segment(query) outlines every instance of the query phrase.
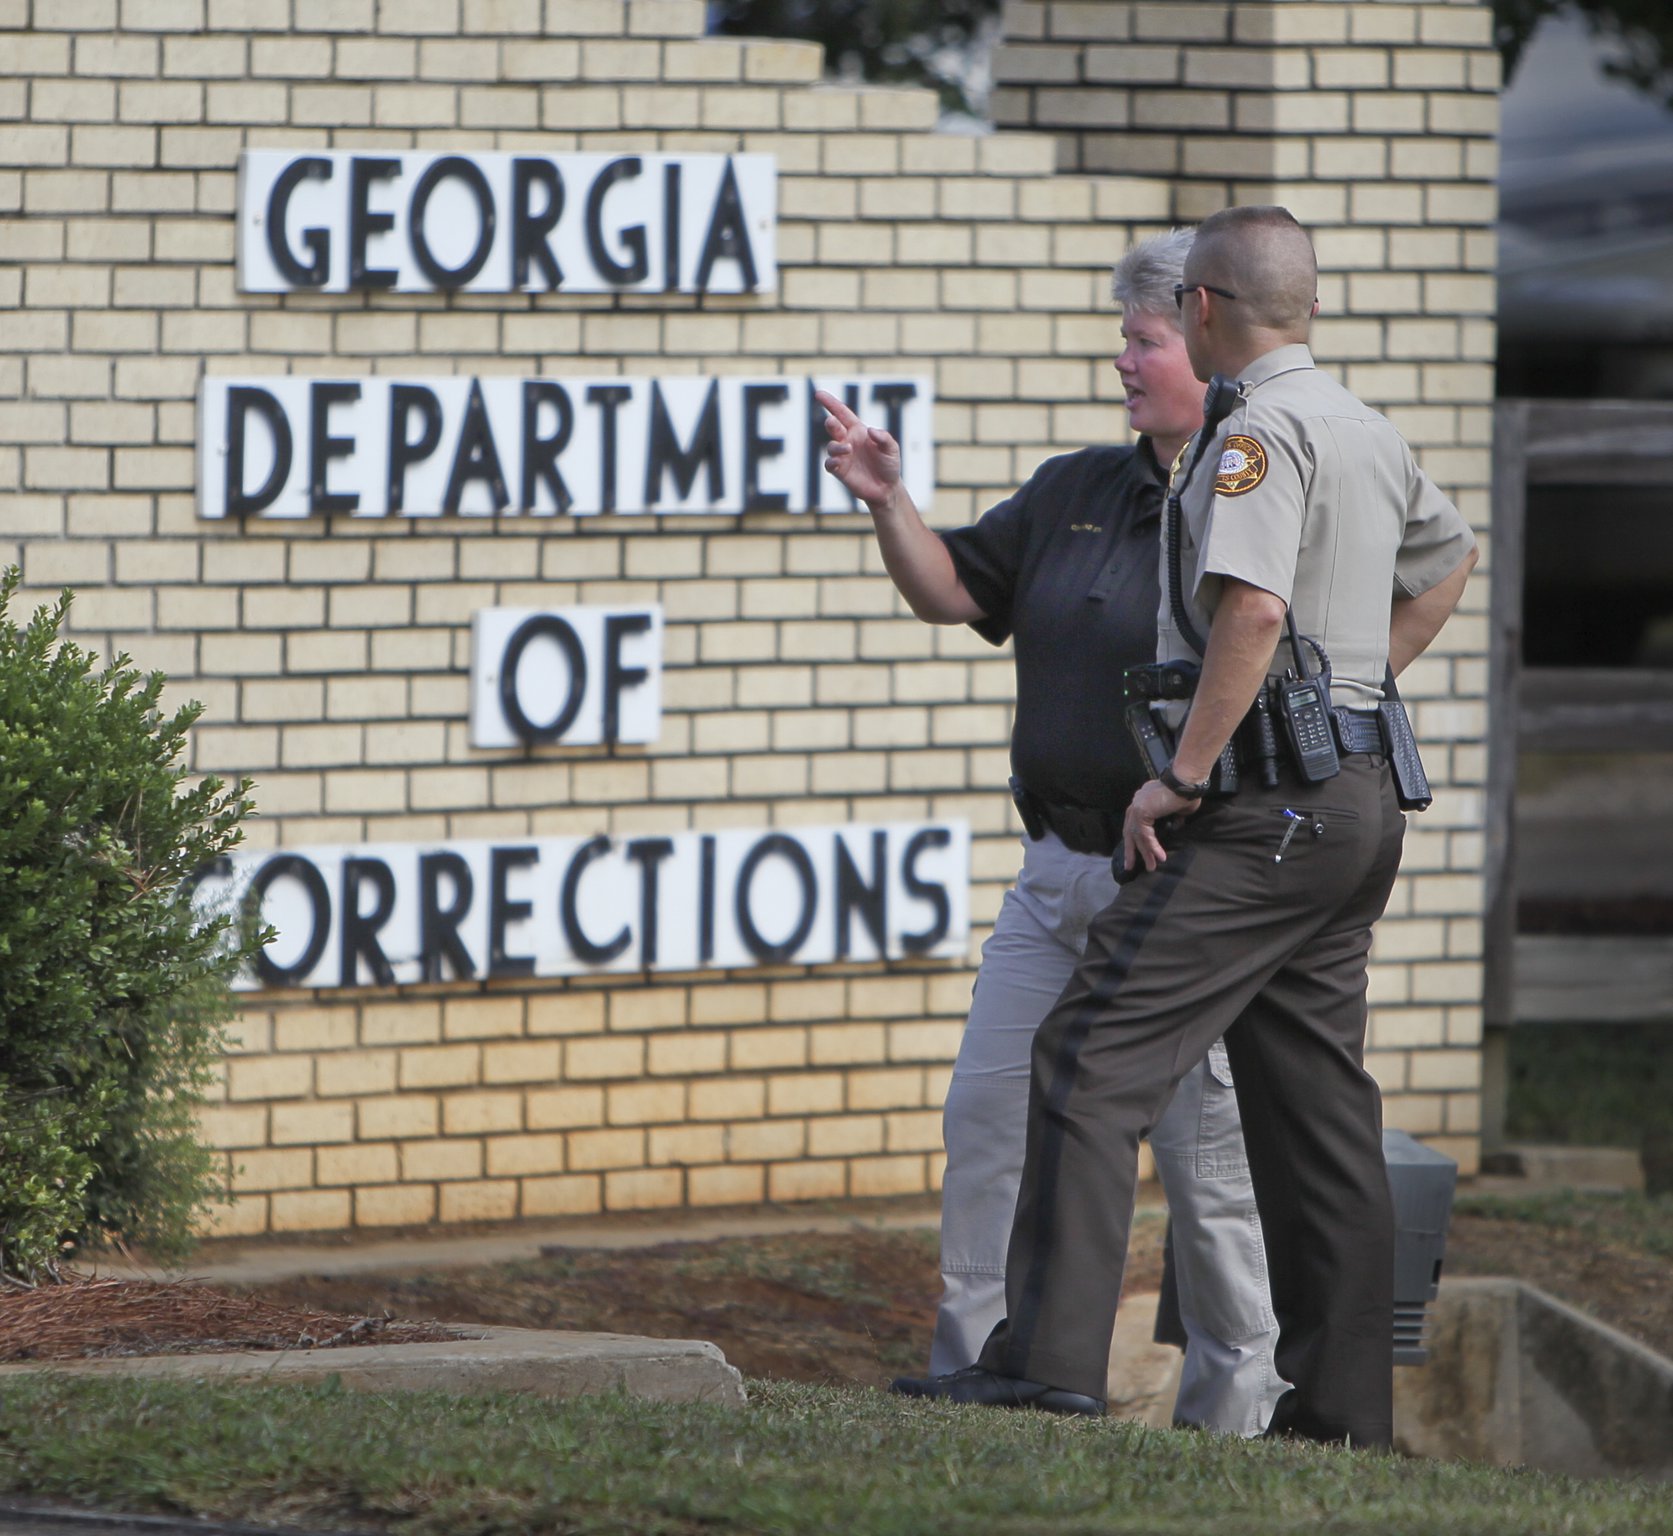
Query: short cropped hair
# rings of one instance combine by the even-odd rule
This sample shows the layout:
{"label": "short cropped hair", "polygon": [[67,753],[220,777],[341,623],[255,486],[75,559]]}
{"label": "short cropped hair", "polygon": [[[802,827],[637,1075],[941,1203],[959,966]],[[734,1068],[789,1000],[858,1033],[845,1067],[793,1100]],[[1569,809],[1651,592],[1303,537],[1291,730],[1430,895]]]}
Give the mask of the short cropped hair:
{"label": "short cropped hair", "polygon": [[1112,296],[1124,310],[1164,316],[1178,328],[1179,314],[1173,289],[1183,281],[1184,265],[1195,238],[1194,230],[1176,228],[1165,234],[1140,241],[1115,263],[1112,274]]}
{"label": "short cropped hair", "polygon": [[1219,283],[1240,296],[1227,315],[1231,319],[1273,330],[1292,331],[1306,328],[1317,294],[1317,260],[1309,235],[1289,210],[1276,205],[1231,207],[1207,217],[1199,227],[1190,264],[1196,280]]}

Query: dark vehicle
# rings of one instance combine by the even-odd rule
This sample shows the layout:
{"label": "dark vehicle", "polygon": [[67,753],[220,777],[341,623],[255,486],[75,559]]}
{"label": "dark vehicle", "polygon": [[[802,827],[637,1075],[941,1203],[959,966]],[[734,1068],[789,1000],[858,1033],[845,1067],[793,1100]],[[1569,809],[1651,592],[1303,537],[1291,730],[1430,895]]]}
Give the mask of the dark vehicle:
{"label": "dark vehicle", "polygon": [[[1499,304],[1499,394],[1503,397],[1673,399],[1673,110],[1667,102],[1665,73],[1659,90],[1629,80],[1631,40],[1595,32],[1578,10],[1562,9],[1540,22],[1516,62],[1502,100]],[[1640,52],[1654,48],[1653,38],[1639,40]]]}

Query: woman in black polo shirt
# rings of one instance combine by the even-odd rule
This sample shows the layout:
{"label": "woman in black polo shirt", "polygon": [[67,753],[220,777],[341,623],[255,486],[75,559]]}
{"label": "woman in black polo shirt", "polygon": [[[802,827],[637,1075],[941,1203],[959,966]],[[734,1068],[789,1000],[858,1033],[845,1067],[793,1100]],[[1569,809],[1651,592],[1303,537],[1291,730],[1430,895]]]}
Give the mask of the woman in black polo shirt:
{"label": "woman in black polo shirt", "polygon": [[[1123,311],[1124,349],[1116,361],[1137,446],[1093,447],[1046,461],[1022,488],[967,528],[939,535],[927,529],[901,482],[899,448],[886,432],[868,427],[832,395],[821,394],[831,441],[826,467],[870,509],[887,571],[917,616],[929,623],[967,623],[994,644],[1013,639],[1018,691],[1012,746],[1013,785],[1028,828],[1023,865],[987,942],[946,1104],[941,1260],[944,1286],[928,1370],[935,1376],[970,1366],[1004,1310],[1005,1257],[1023,1158],[1032,1038],[1084,950],[1087,923],[1116,893],[1110,857],[1119,855],[1122,812],[1147,774],[1122,724],[1121,671],[1156,658],[1159,522],[1169,467],[1201,421],[1203,388],[1185,355],[1174,295],[1193,236],[1179,230],[1135,246],[1115,267],[1113,289]],[[1258,1434],[1285,1388],[1272,1361],[1276,1338],[1259,1227],[1224,1046],[1219,1043],[1186,1079],[1149,1140],[1170,1206],[1181,1318],[1188,1341],[1175,1418],[1228,1433]]]}

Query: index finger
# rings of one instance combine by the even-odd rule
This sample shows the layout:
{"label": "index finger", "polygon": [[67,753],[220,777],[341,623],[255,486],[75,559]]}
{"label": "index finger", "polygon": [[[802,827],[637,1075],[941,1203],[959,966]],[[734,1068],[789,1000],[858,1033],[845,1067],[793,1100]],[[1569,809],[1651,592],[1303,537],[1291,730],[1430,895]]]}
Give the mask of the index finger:
{"label": "index finger", "polygon": [[860,418],[841,400],[824,390],[815,390],[814,400],[819,404],[845,428],[860,424]]}

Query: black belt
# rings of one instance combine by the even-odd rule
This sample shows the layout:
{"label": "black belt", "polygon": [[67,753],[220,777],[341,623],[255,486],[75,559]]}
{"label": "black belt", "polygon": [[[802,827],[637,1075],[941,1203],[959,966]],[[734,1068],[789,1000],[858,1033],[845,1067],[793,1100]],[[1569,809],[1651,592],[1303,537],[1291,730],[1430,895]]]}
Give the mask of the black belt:
{"label": "black belt", "polygon": [[1037,841],[1049,830],[1073,852],[1110,857],[1121,844],[1123,812],[1050,802],[1028,790],[1013,778],[1011,788],[1029,837]]}
{"label": "black belt", "polygon": [[1111,856],[1120,844],[1124,817],[1122,813],[1075,806],[1053,804],[1036,800],[1035,805],[1044,823],[1071,850],[1079,853]]}

